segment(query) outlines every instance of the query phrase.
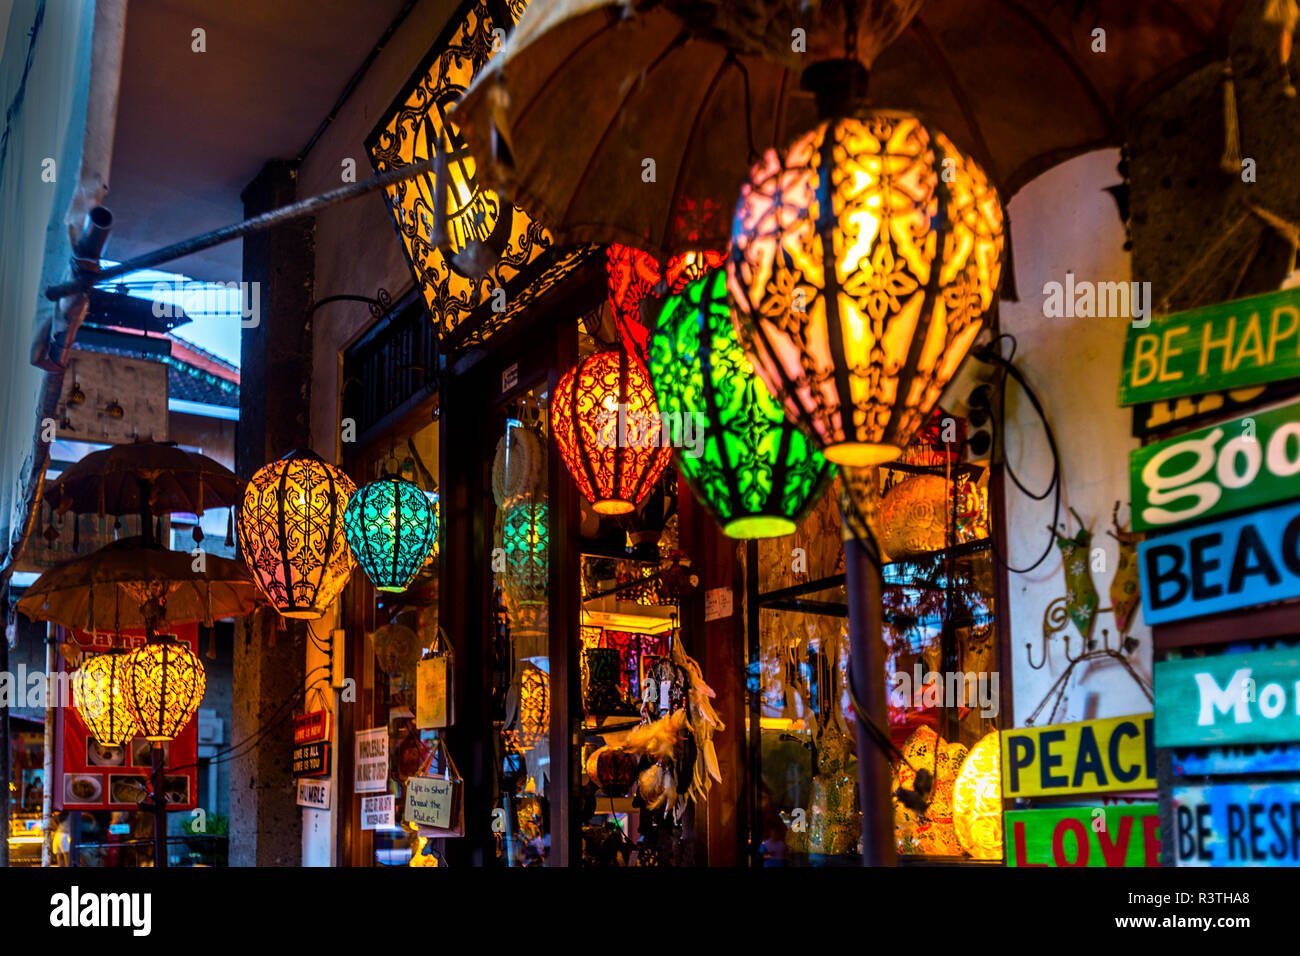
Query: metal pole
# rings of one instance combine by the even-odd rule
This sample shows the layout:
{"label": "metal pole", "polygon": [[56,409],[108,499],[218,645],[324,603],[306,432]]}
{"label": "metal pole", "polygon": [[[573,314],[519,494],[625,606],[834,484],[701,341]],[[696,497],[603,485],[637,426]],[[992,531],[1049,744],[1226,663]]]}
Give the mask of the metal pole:
{"label": "metal pole", "polygon": [[87,276],[77,278],[45,289],[44,296],[53,301],[88,289],[107,280],[146,268],[151,268],[257,232],[264,231],[295,219],[311,216],[324,209],[400,182],[434,171],[436,156],[389,172],[321,194],[159,249]]}
{"label": "metal pole", "polygon": [[167,808],[166,795],[163,785],[164,776],[164,754],[162,742],[153,740],[151,754],[154,825],[154,867],[166,868],[168,864],[166,840]]}
{"label": "metal pole", "polygon": [[[889,726],[885,687],[886,654],[882,636],[882,589],[879,569],[858,540],[851,536],[845,542],[845,578],[849,615],[849,634],[853,690],[867,716],[880,728]],[[860,716],[856,718],[859,800],[862,813],[861,826],[864,866],[897,866],[893,808],[890,791],[891,771],[889,760],[866,729]]]}
{"label": "metal pole", "polygon": [[54,837],[52,822],[52,794],[54,786],[54,732],[56,712],[50,691],[51,677],[54,671],[56,641],[54,631],[55,625],[48,622],[45,643],[45,677],[47,681],[47,704],[45,713],[44,740],[42,815],[42,833],[44,838],[42,848],[42,867],[52,867],[52,841]]}

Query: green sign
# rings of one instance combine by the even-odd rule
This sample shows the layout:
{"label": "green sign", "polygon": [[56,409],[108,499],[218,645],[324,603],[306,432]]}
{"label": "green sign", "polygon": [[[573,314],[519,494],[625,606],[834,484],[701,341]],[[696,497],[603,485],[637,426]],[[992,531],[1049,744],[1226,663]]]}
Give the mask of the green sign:
{"label": "green sign", "polygon": [[1300,287],[1153,318],[1145,328],[1130,324],[1125,343],[1118,404],[1128,405],[1212,391],[1266,383],[1300,376]]}
{"label": "green sign", "polygon": [[1141,530],[1157,529],[1300,497],[1300,402],[1295,403],[1188,433],[1172,439],[1138,448],[1129,454],[1133,529]]}
{"label": "green sign", "polygon": [[1013,867],[1152,867],[1160,865],[1159,808],[1155,802],[1103,807],[1059,807],[1025,810],[1009,810],[1004,814],[1008,845],[1007,865]]}
{"label": "green sign", "polygon": [[1296,706],[1300,691],[1300,647],[1281,650],[1239,653],[1158,662],[1154,665],[1156,746],[1163,747],[1286,742],[1300,740],[1300,709]]}

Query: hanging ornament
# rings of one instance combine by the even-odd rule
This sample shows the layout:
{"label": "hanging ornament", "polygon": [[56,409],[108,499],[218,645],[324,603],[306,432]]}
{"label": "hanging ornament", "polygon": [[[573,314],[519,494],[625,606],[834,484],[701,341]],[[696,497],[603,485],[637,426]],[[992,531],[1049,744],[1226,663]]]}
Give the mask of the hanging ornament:
{"label": "hanging ornament", "polygon": [[741,347],[733,325],[724,271],[714,269],[665,301],[651,345],[649,369],[662,414],[698,435],[696,448],[684,446],[677,455],[678,467],[697,496],[731,538],[759,538],[792,534],[803,515],[822,493],[834,470],[809,440],[785,418],[781,406],[754,373]]}
{"label": "hanging ornament", "polygon": [[124,673],[127,666],[127,654],[119,651],[110,651],[90,658],[71,675],[73,702],[84,724],[98,743],[104,747],[118,747],[132,739],[138,731],[126,701]]}
{"label": "hanging ornament", "polygon": [[123,671],[124,694],[128,709],[141,734],[151,741],[169,741],[179,735],[196,713],[202,701],[206,685],[205,672],[199,659],[184,642],[171,639],[162,639],[138,647],[130,653]]}
{"label": "hanging ornament", "polygon": [[831,462],[859,467],[895,459],[924,421],[974,341],[999,286],[1003,245],[1003,216],[997,195],[983,171],[941,134],[906,112],[865,111],[853,116],[837,115],[796,140],[782,155],[770,149],[750,173],[736,208],[728,273],[745,348],[765,384],[784,402],[787,414],[807,427]]}
{"label": "hanging ornament", "polygon": [[353,494],[343,515],[347,541],[353,555],[377,590],[388,592],[401,592],[407,587],[432,551],[437,538],[438,524],[436,512],[427,495],[416,484],[401,478],[387,476],[364,486]]}
{"label": "hanging ornament", "polygon": [[947,527],[951,505],[950,482],[937,475],[920,474],[907,477],[890,488],[881,498],[879,511],[880,545],[891,559],[898,560],[945,548],[947,541]]}
{"label": "hanging ornament", "polygon": [[669,293],[677,293],[708,271],[724,265],[725,256],[719,252],[701,250],[682,253],[670,258],[665,275],[658,260],[651,254],[630,246],[614,243],[607,248],[606,259],[607,283],[610,301],[614,308],[615,323],[626,349],[644,362],[647,358],[651,332],[641,320],[640,307],[642,301],[661,281],[665,281]]}
{"label": "hanging ornament", "polygon": [[629,514],[648,496],[671,457],[671,449],[660,442],[661,417],[644,364],[621,349],[595,353],[564,374],[558,385],[552,406],[552,430],[564,461],[577,485],[599,515]]}
{"label": "hanging ornament", "polygon": [[499,509],[505,502],[517,496],[530,494],[539,488],[546,463],[544,441],[531,429],[521,425],[512,425],[499,440],[495,452],[491,478],[494,500]]}
{"label": "hanging ornament", "polygon": [[237,520],[241,552],[259,588],[284,618],[319,619],[345,586],[354,564],[344,533],[344,512],[356,486],[343,472],[310,451],[296,451],[261,468],[247,484]]}

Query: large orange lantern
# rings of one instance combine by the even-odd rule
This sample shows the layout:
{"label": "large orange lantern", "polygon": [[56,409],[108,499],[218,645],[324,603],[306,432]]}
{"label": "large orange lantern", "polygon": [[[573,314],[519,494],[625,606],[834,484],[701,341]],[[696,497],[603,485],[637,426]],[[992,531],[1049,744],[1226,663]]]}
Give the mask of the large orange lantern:
{"label": "large orange lantern", "polygon": [[127,666],[127,654],[122,651],[110,651],[91,658],[73,673],[70,679],[75,707],[90,733],[103,747],[116,747],[122,745],[136,735],[137,729],[126,700],[125,673]]}
{"label": "large orange lantern", "polygon": [[770,149],[750,173],[736,208],[728,273],[743,343],[759,376],[784,403],[787,414],[814,434],[830,462],[865,467],[896,458],[924,421],[973,342],[998,289],[1003,245],[1003,215],[998,196],[983,171],[941,134],[906,112],[865,111],[827,120],[795,141],[782,155]]}
{"label": "large orange lantern", "polygon": [[607,247],[606,262],[608,294],[614,310],[615,322],[625,348],[644,362],[648,361],[649,342],[653,330],[646,327],[640,316],[640,303],[661,281],[665,281],[670,295],[679,293],[710,270],[720,268],[726,259],[722,253],[709,250],[698,250],[681,253],[669,259],[666,273],[653,255],[637,248],[615,243]]}
{"label": "large orange lantern", "polygon": [[247,484],[238,515],[238,530],[242,554],[258,587],[285,618],[318,619],[342,591],[355,564],[346,540],[344,516],[356,486],[343,472],[311,451],[296,451],[259,469]]}
{"label": "large orange lantern", "polygon": [[628,352],[620,349],[597,352],[564,374],[558,385],[551,409],[552,429],[562,456],[579,489],[600,515],[629,514],[647,497],[669,461],[672,449],[660,440],[662,425],[658,407],[645,366]]}

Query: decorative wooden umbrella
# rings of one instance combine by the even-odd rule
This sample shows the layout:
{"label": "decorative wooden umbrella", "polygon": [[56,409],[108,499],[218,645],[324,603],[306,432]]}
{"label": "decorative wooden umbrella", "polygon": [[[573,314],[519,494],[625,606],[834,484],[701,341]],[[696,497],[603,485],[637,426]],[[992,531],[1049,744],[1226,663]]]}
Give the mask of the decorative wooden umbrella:
{"label": "decorative wooden umbrella", "polygon": [[1029,2],[1021,0],[830,0],[816,5],[790,0],[637,3],[626,0],[532,0],[503,49],[488,62],[452,115],[490,184],[543,220],[558,242],[622,242],[665,258],[693,248],[725,248],[739,189],[757,154],[813,127],[817,113],[811,96],[798,89],[804,67],[845,53],[846,39],[856,44],[858,58],[870,71],[870,99],[875,106],[919,112],[985,169],[1005,202],[1034,175],[1077,154],[1122,141],[1122,121],[1155,94],[1215,56],[1243,0]]}

